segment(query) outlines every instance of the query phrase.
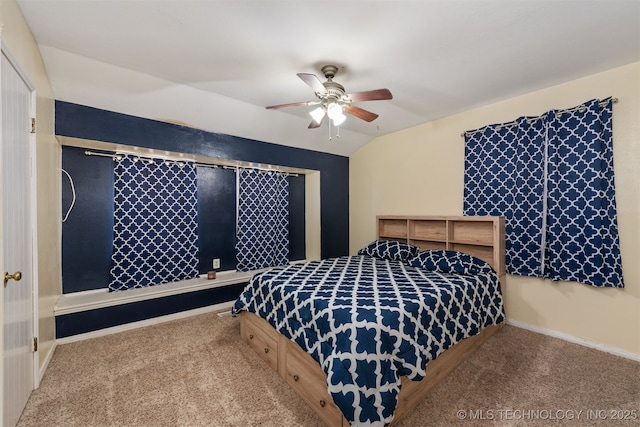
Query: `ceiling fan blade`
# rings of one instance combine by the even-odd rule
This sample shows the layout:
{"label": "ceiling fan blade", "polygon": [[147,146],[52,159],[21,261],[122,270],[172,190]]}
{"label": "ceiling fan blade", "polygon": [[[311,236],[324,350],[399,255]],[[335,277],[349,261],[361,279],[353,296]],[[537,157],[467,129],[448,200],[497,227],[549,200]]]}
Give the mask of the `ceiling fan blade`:
{"label": "ceiling fan blade", "polygon": [[307,73],[298,73],[297,76],[299,77],[317,93],[322,94],[327,93],[326,89],[322,83],[316,75]]}
{"label": "ceiling fan blade", "polygon": [[370,122],[376,119],[379,116],[376,114],[353,105],[343,105],[343,111],[356,117],[366,121]]}
{"label": "ceiling fan blade", "polygon": [[315,105],[319,103],[319,101],[310,101],[306,102],[298,102],[294,103],[282,104],[264,107],[267,109],[278,109],[290,107],[302,106],[306,106]]}
{"label": "ceiling fan blade", "polygon": [[389,90],[385,88],[386,89],[380,89],[353,93],[345,95],[345,98],[352,102],[372,101],[377,100],[388,100],[394,98]]}

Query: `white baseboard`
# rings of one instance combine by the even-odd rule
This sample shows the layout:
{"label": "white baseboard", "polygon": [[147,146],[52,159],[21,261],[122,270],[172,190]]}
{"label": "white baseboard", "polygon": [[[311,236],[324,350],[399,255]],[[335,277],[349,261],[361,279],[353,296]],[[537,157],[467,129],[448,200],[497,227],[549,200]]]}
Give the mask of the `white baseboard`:
{"label": "white baseboard", "polygon": [[222,303],[200,308],[176,313],[121,325],[80,334],[62,338],[55,340],[59,344],[65,344],[103,336],[139,328],[158,324],[202,314],[229,309],[233,306],[234,301]]}
{"label": "white baseboard", "polygon": [[532,325],[519,321],[511,319],[507,319],[506,323],[509,325],[556,338],[598,350],[632,360],[636,361],[640,361],[640,354],[630,352],[598,343],[596,343],[552,330]]}

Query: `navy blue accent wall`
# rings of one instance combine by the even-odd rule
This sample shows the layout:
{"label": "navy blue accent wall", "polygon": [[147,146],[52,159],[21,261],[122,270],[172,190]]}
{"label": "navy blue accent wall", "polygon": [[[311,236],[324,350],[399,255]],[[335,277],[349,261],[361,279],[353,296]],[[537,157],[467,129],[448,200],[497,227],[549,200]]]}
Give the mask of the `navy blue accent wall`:
{"label": "navy blue accent wall", "polygon": [[[83,149],[63,147],[62,166],[70,175],[74,181],[76,196],[76,202],[66,221],[62,226],[62,257],[63,293],[75,292],[85,290],[104,288],[108,287],[113,243],[113,216],[114,206],[113,161],[109,158],[85,155]],[[71,186],[67,176],[62,174],[62,215],[64,216],[71,205],[72,199]]]}
{"label": "navy blue accent wall", "polygon": [[[56,101],[56,133],[60,135],[217,157],[321,170],[321,199],[322,257],[346,255],[348,250],[348,158],[206,132],[199,130]],[[84,149],[64,146],[62,160],[63,168],[68,171],[74,180],[77,199],[68,220],[63,225],[63,293],[106,288],[109,281],[113,235],[113,162],[110,158],[84,155]],[[236,179],[233,170],[198,167],[199,269],[201,273],[210,270],[212,258],[221,258],[221,270],[235,269],[235,237]],[[290,260],[305,259],[305,177],[289,177],[290,201]],[[63,216],[71,203],[71,187],[65,175],[63,179]],[[123,130],[128,127],[133,135],[148,135],[136,142]],[[246,152],[244,157],[231,157],[239,152],[240,145]],[[172,145],[172,140],[183,138],[181,145]],[[87,129],[87,123],[95,123],[95,130]],[[256,153],[262,154],[264,158],[257,157]]]}
{"label": "navy blue accent wall", "polygon": [[206,168],[200,167],[197,171],[199,251],[199,272],[205,272],[212,269],[212,258],[221,258],[221,270],[235,270],[235,253],[233,249],[235,245],[236,209],[236,179],[234,170]]}
{"label": "navy blue accent wall", "polygon": [[274,144],[228,135],[208,132],[201,130],[118,113],[56,100],[55,108],[56,116],[56,135],[116,143],[135,146],[244,161],[318,170],[321,172],[321,256],[324,258],[347,255],[349,250],[349,159],[346,157]]}
{"label": "navy blue accent wall", "polygon": [[[76,202],[67,220],[63,225],[63,294],[95,289],[107,288],[110,278],[111,258],[113,245],[114,163],[111,158],[85,155],[85,148],[63,147],[62,154],[63,168],[73,177],[76,194]],[[236,265],[235,237],[236,217],[236,173],[232,170],[220,168],[197,167],[197,180],[199,247],[199,272],[204,273],[212,269],[212,260],[218,257],[221,261],[220,270],[234,270]],[[290,261],[305,259],[305,193],[304,176],[289,176],[290,214]],[[62,194],[63,216],[72,202],[71,185],[65,177]]]}
{"label": "navy blue accent wall", "polygon": [[305,260],[306,254],[305,216],[298,213],[305,212],[305,176],[301,175],[297,177],[289,176],[289,183],[289,260]]}

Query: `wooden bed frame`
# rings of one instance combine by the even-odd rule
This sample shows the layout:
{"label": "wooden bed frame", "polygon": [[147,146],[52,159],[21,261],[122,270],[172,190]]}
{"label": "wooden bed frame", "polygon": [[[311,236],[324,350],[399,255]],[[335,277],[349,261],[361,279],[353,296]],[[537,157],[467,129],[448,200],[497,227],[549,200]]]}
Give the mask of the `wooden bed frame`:
{"label": "wooden bed frame", "polygon": [[[490,263],[499,275],[503,295],[505,280],[505,228],[504,217],[419,216],[377,216],[377,238],[402,241],[418,246],[423,250],[432,249],[456,250],[473,255]],[[334,403],[327,390],[326,376],[316,361],[294,342],[281,335],[265,320],[248,311],[242,311],[240,315],[241,321],[241,337],[298,393],[329,426],[349,426],[348,422]],[[492,335],[500,329],[502,325],[486,327],[476,336],[468,338],[454,345],[428,364],[425,378],[420,381],[412,381],[403,377],[401,390],[392,425],[401,419],[427,395],[429,391],[450,374]]]}

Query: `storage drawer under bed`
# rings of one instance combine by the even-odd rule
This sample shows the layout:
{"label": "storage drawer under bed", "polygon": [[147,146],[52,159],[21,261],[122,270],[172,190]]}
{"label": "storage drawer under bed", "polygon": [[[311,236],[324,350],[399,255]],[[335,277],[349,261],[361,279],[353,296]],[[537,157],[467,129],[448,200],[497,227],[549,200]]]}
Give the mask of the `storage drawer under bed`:
{"label": "storage drawer under bed", "polygon": [[335,404],[327,389],[326,380],[326,376],[316,361],[293,342],[286,342],[286,351],[282,351],[285,356],[284,371],[279,374],[284,377],[289,385],[298,393],[329,426],[340,426],[343,422],[343,417],[342,413]]}
{"label": "storage drawer under bed", "polygon": [[261,322],[267,322],[254,315],[246,315],[245,320],[241,328],[241,336],[258,355],[268,363],[273,370],[278,371],[278,334],[268,325],[262,325]]}

